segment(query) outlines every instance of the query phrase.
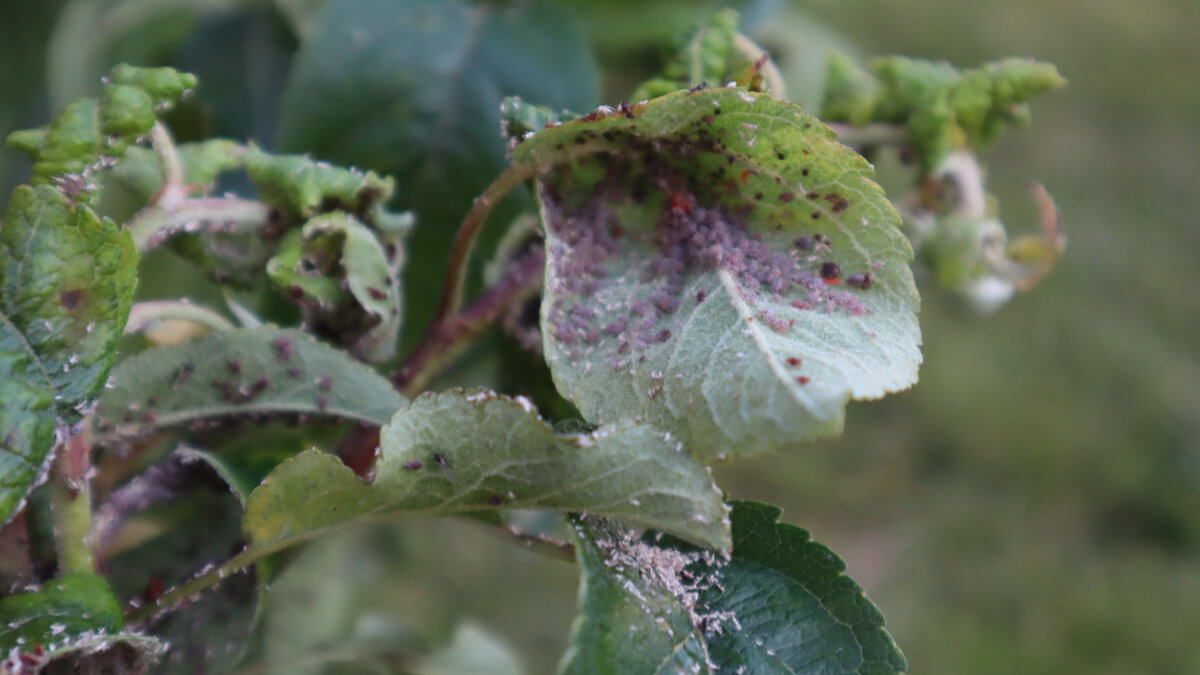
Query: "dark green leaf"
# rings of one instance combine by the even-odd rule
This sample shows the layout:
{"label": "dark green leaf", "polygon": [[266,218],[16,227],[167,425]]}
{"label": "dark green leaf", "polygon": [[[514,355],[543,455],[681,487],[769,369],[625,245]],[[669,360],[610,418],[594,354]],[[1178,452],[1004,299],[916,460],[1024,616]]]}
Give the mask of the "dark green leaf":
{"label": "dark green leaf", "polygon": [[693,560],[671,549],[661,549],[637,541],[616,531],[599,527],[595,521],[575,520],[576,555],[581,569],[579,596],[580,612],[572,629],[570,646],[560,667],[560,673],[630,672],[649,673],[709,672],[707,649],[702,635],[693,625],[689,609],[674,592],[685,593],[679,575]]}
{"label": "dark green leaf", "polygon": [[253,544],[268,547],[282,546],[349,525],[400,516],[450,516],[509,508],[591,512],[670,532],[689,540],[719,548],[728,543],[723,504],[710,476],[666,436],[645,425],[603,428],[590,434],[555,434],[526,399],[511,399],[483,391],[423,395],[397,414],[381,433],[381,451],[371,483],[366,483],[331,455],[309,451],[281,464],[248,499],[245,528]]}
{"label": "dark green leaf", "polygon": [[199,419],[241,414],[274,413],[325,414],[383,425],[405,402],[385,378],[338,350],[328,346],[299,331],[265,326],[254,329],[223,331],[180,344],[151,349],[121,363],[113,372],[111,386],[102,397],[98,415],[102,431],[128,434]]}
{"label": "dark green leaf", "polygon": [[160,645],[153,637],[120,631],[123,625],[121,610],[107,582],[101,577],[91,574],[73,574],[54,579],[40,590],[8,596],[0,600],[0,652],[8,657],[0,666],[4,672],[36,673],[52,661],[58,666],[80,668],[69,672],[114,672],[103,668],[129,669],[121,672],[142,672],[157,659]]}
{"label": "dark green leaf", "polygon": [[37,478],[52,444],[55,425],[77,422],[83,407],[100,393],[115,358],[115,347],[129,312],[136,283],[137,254],[127,233],[111,222],[100,220],[87,206],[74,204],[50,186],[20,187],[13,192],[0,234],[0,503],[0,521],[8,520]]}
{"label": "dark green leaf", "polygon": [[636,418],[676,434],[701,459],[761,453],[841,432],[847,400],[876,398],[912,385],[920,362],[917,294],[910,271],[911,247],[897,228],[899,219],[863,159],[835,141],[831,131],[794,105],[737,88],[672,94],[620,113],[595,115],[540,132],[515,147],[514,162],[557,167],[542,173],[540,188],[548,258],[543,314],[544,351],[560,390],[594,423],[607,423]]}
{"label": "dark green leaf", "polygon": [[[883,617],[854,581],[844,574],[845,566],[828,548],[811,541],[805,530],[778,522],[779,508],[755,502],[732,502],[733,548],[729,559],[666,540],[656,543],[597,526],[595,521],[578,524],[577,550],[584,573],[580,594],[581,612],[563,668],[567,671],[597,663],[623,663],[632,658],[645,665],[640,672],[651,672],[650,664],[673,663],[665,672],[693,669],[723,673],[898,673],[906,669],[905,659],[883,627]],[[684,668],[675,667],[683,650],[693,655]]]}
{"label": "dark green leaf", "polygon": [[[415,211],[418,225],[410,241],[411,249],[423,252],[407,265],[405,289],[409,298],[406,336],[418,336],[430,319],[445,272],[446,251],[473,198],[504,168],[504,141],[497,133],[502,97],[515,96],[559,109],[587,109],[595,104],[597,72],[573,18],[546,4],[503,6],[459,0],[330,0],[314,21],[316,27],[300,48],[287,85],[279,148],[306,153],[341,164],[367,167],[393,176],[401,187],[397,205]],[[505,207],[494,215],[501,223],[514,213]]]}
{"label": "dark green leaf", "polygon": [[[151,601],[160,593],[187,581],[207,565],[220,564],[241,548],[240,501],[213,478],[196,453],[180,453],[157,467],[153,476],[145,475],[136,479],[153,481],[142,489],[143,500],[155,491],[170,490],[170,496],[134,516],[137,528],[161,533],[117,553],[108,558],[109,578],[119,598],[131,606]],[[228,576],[217,585],[186,604],[157,614],[140,627],[167,642],[163,658],[154,672],[169,673],[192,672],[202,667],[220,673],[236,664],[241,657],[255,620],[260,590],[255,569]]]}
{"label": "dark green leaf", "polygon": [[905,659],[884,627],[883,617],[856,582],[844,574],[846,565],[829,549],[813,541],[804,529],[777,522],[781,511],[775,506],[754,502],[733,502],[734,549],[730,562],[703,558],[689,570],[698,577],[711,574],[713,583],[699,592],[698,604],[712,616],[729,616],[718,630],[707,635],[710,655],[723,672],[734,672],[743,665],[750,672],[826,673],[897,673],[907,669]]}

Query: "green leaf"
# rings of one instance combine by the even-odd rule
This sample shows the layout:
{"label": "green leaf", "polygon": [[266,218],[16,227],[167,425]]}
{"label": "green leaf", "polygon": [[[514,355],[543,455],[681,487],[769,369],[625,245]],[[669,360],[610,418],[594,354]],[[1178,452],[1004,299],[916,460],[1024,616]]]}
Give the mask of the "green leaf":
{"label": "green leaf", "polygon": [[113,223],[99,219],[87,206],[73,204],[55,188],[20,186],[13,192],[0,233],[0,522],[7,522],[38,477],[53,442],[55,425],[76,423],[83,408],[100,393],[115,358],[115,349],[130,309],[136,282],[137,254],[129,236]]}
{"label": "green leaf", "polygon": [[822,118],[828,121],[845,121],[859,126],[873,121],[907,125],[910,142],[924,169],[928,170],[940,164],[947,155],[961,147],[977,149],[994,142],[1008,126],[1029,124],[1028,102],[1039,94],[1067,84],[1053,65],[1028,59],[1012,58],[984,64],[978,68],[962,71],[946,63],[895,56],[874,60],[871,74],[864,71],[847,58],[830,58]]}
{"label": "green leaf", "polygon": [[710,476],[689,458],[671,438],[645,425],[603,428],[590,434],[555,434],[525,398],[512,399],[481,391],[423,395],[399,412],[381,433],[381,450],[372,483],[365,483],[333,456],[317,452],[305,452],[279,466],[248,499],[245,529],[254,545],[280,547],[344,526],[398,516],[451,516],[510,508],[568,511],[587,511],[670,532],[686,539],[719,548],[728,543],[723,504]]}
{"label": "green leaf", "polygon": [[122,362],[113,372],[111,386],[102,397],[98,414],[100,430],[105,433],[132,434],[163,426],[228,415],[267,413],[325,414],[383,425],[405,402],[386,379],[337,349],[328,346],[299,331],[265,327],[224,331],[183,343],[151,349]]}
{"label": "green leaf", "polygon": [[[706,24],[700,26],[678,53],[664,68],[662,73],[639,86],[631,96],[631,100],[639,101],[658,97],[679,90],[702,84],[713,86],[723,85],[732,77],[736,67],[747,60],[735,51],[734,42],[738,32],[738,13],[732,10],[725,10],[711,15]],[[744,86],[750,83],[741,82]]]}
{"label": "green leaf", "polygon": [[732,559],[727,563],[718,560],[700,563],[690,571],[697,576],[712,574],[714,583],[699,593],[699,604],[714,616],[729,614],[738,622],[724,621],[724,630],[708,636],[711,657],[726,671],[745,664],[748,672],[762,672],[782,666],[781,672],[897,673],[908,668],[904,658],[885,628],[881,612],[866,598],[861,587],[845,574],[845,564],[825,546],[812,541],[806,530],[777,522],[781,512],[777,507],[756,502],[733,502],[734,546]]}
{"label": "green leaf", "polygon": [[738,89],[715,89],[695,93],[679,92],[632,108],[629,114],[595,115],[540,132],[516,147],[513,161],[544,166],[539,186],[548,257],[542,320],[545,354],[559,388],[591,422],[607,423],[636,418],[678,435],[694,456],[704,459],[761,453],[840,433],[848,399],[873,399],[912,385],[920,362],[917,294],[910,271],[911,247],[897,228],[899,219],[863,159],[834,140],[833,132],[792,104]]}
{"label": "green leaf", "polygon": [[11,595],[0,599],[0,652],[9,657],[0,666],[5,672],[38,673],[53,660],[57,667],[66,666],[72,672],[113,672],[106,668],[127,669],[116,672],[142,672],[157,659],[161,643],[151,637],[134,633],[120,632],[123,622],[120,607],[104,578],[91,574],[72,574],[49,581],[41,590]]}
{"label": "green leaf", "polygon": [[382,177],[372,172],[361,172],[315,161],[306,156],[286,155],[271,155],[251,146],[245,157],[247,172],[257,188],[263,201],[302,219],[308,219],[320,213],[338,209],[361,215],[369,215],[374,205],[388,202],[394,190],[394,181],[389,177]]}
{"label": "green leaf", "polygon": [[672,590],[683,592],[679,575],[693,560],[671,550],[659,549],[622,536],[615,530],[603,528],[596,521],[575,520],[576,555],[581,569],[579,596],[580,614],[573,625],[569,647],[560,666],[560,673],[630,672],[650,673],[709,672],[707,650],[702,634],[695,629],[689,612]]}
{"label": "green leaf", "polygon": [[395,355],[401,323],[402,295],[400,276],[404,261],[402,239],[407,230],[377,234],[356,218],[340,211],[314,217],[302,229],[285,239],[278,254],[268,262],[267,273],[280,289],[300,304],[309,323],[325,333],[348,334],[346,341],[353,345],[355,351],[374,361],[386,361]]}
{"label": "green leaf", "polygon": [[119,65],[105,83],[99,100],[86,98],[67,104],[51,123],[41,128],[15,132],[8,137],[8,145],[26,153],[34,164],[31,182],[36,185],[56,184],[82,202],[90,204],[95,199],[97,185],[91,174],[123,155],[131,144],[149,132],[158,112],[196,84],[194,76],[167,68],[146,69]]}
{"label": "green leaf", "polygon": [[[406,340],[417,338],[431,318],[443,280],[449,244],[472,201],[505,166],[505,144],[498,134],[499,106],[506,95],[562,109],[587,109],[595,104],[598,72],[574,18],[547,3],[501,5],[460,0],[329,0],[312,23],[315,27],[297,53],[286,90],[278,146],[286,151],[305,152],[339,164],[366,167],[393,176],[403,188],[396,198],[397,207],[414,210],[418,224],[408,245],[421,253],[406,266]],[[497,222],[509,222],[515,212],[506,205],[493,214]]]}
{"label": "green leaf", "polygon": [[[618,532],[598,530],[593,522],[579,528],[577,551],[585,574],[581,589],[581,611],[564,664],[572,665],[586,655],[587,663],[634,657],[653,663],[679,657],[675,643],[697,641],[693,654],[707,648],[708,666],[719,673],[898,673],[908,665],[884,627],[883,617],[857,584],[844,574],[845,566],[829,549],[812,541],[805,530],[778,522],[779,508],[755,502],[732,502],[733,550],[729,560],[666,540],[657,545]],[[657,635],[633,639],[619,631],[624,620],[630,625],[657,631]],[[693,668],[705,663],[694,658]]]}
{"label": "green leaf", "polygon": [[[169,489],[170,497],[135,514],[130,529],[160,533],[108,557],[108,576],[118,597],[131,606],[151,601],[155,595],[189,580],[203,567],[221,563],[241,547],[241,509],[238,499],[212,480],[211,471],[196,459],[208,460],[210,456],[194,452],[179,452],[157,467],[153,475],[144,474],[136,480],[149,480],[142,497]],[[166,642],[162,659],[154,672],[175,673],[204,666],[211,672],[225,672],[240,660],[254,624],[261,585],[258,568],[226,576],[219,584],[185,604],[157,614],[139,627]]]}

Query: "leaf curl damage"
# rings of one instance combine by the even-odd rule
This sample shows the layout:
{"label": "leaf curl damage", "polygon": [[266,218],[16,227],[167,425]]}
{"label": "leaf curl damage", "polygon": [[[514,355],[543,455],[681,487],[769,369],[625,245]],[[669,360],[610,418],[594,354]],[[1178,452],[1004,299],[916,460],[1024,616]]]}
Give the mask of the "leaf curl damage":
{"label": "leaf curl damage", "polygon": [[[736,292],[747,305],[755,307],[763,324],[784,335],[796,326],[796,316],[779,316],[789,310],[843,311],[856,316],[870,311],[852,292],[832,288],[842,282],[840,266],[828,259],[832,249],[823,233],[805,235],[776,249],[750,228],[747,218],[754,208],[706,204],[696,196],[696,181],[676,167],[692,153],[686,145],[672,150],[660,142],[653,152],[632,159],[611,152],[597,155],[605,174],[578,199],[564,196],[563,185],[574,185],[570,167],[551,172],[542,179],[546,220],[552,236],[553,299],[546,316],[550,333],[573,362],[602,353],[613,370],[625,369],[645,351],[671,340],[670,317],[690,299],[689,310],[709,296],[708,288],[689,287],[702,273],[724,270],[737,282]],[[637,231],[621,221],[625,211],[641,208],[659,209],[653,231]],[[855,275],[849,285],[860,291],[870,288],[867,275]]]}

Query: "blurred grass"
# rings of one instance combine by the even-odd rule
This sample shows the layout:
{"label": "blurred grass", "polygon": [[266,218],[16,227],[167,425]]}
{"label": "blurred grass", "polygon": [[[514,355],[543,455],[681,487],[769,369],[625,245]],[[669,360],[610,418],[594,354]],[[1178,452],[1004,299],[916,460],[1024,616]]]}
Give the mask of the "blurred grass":
{"label": "blurred grass", "polygon": [[[784,17],[769,22],[770,45],[789,38],[778,27],[822,21],[868,56],[896,53],[948,60],[963,67],[1014,54],[1055,62],[1071,85],[1034,103],[1034,127],[1009,133],[985,159],[1010,232],[1034,227],[1034,208],[1022,188],[1029,179],[1043,182],[1057,198],[1070,241],[1064,262],[1036,289],[989,318],[972,315],[951,295],[923,287],[925,362],[917,388],[879,402],[852,405],[844,440],[720,468],[719,481],[734,497],[772,500],[785,508],[785,520],[805,527],[840,554],[879,605],[917,673],[1200,672],[1200,330],[1200,231],[1193,188],[1200,180],[1200,88],[1193,83],[1200,58],[1200,3],[1188,1],[1019,0],[997,3],[814,0],[785,7]],[[463,524],[428,523],[399,525],[398,567],[373,599],[443,634],[458,613],[479,617],[515,645],[532,672],[547,672],[562,652],[573,607],[574,569],[518,551]],[[56,4],[6,2],[0,77],[0,132],[46,121],[40,55]],[[220,92],[216,80],[203,91],[211,108],[201,131],[270,138],[275,101],[236,109],[230,102],[271,88],[237,80]],[[0,188],[22,179],[28,165],[7,150],[0,159]],[[211,43],[194,41],[181,58],[203,65]],[[143,288],[151,293],[172,277],[168,263]],[[276,75],[286,69],[274,55],[264,61]],[[814,50],[810,25],[801,38]]]}

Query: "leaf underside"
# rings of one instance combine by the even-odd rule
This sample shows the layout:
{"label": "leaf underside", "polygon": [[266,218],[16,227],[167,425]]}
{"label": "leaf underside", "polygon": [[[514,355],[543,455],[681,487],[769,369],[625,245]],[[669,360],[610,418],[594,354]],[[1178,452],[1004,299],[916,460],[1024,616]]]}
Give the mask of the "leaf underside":
{"label": "leaf underside", "polygon": [[383,425],[405,402],[386,379],[344,353],[296,330],[264,326],[258,328],[223,331],[179,344],[155,348],[122,362],[113,372],[111,386],[102,397],[98,413],[100,430],[106,434],[132,435],[155,428],[209,418],[260,413],[329,415]]}
{"label": "leaf underside", "polygon": [[268,546],[306,539],[333,528],[398,516],[453,516],[511,508],[590,512],[665,531],[707,547],[724,548],[729,543],[725,509],[710,475],[660,432],[643,425],[601,429],[590,434],[555,434],[526,399],[511,399],[480,390],[423,395],[395,416],[381,433],[381,449],[371,484],[365,483],[335,457],[310,450],[282,463],[248,499],[244,530],[253,544]]}
{"label": "leaf underside", "polygon": [[673,432],[700,460],[760,453],[840,432],[847,400],[876,398],[912,385],[921,359],[917,293],[910,272],[911,248],[898,229],[899,219],[862,158],[835,141],[832,131],[791,104],[737,88],[675,93],[623,111],[603,111],[537,133],[514,149],[514,161],[544,166],[538,189],[546,232],[548,260],[542,314],[545,354],[559,387],[593,423],[637,419]]}

